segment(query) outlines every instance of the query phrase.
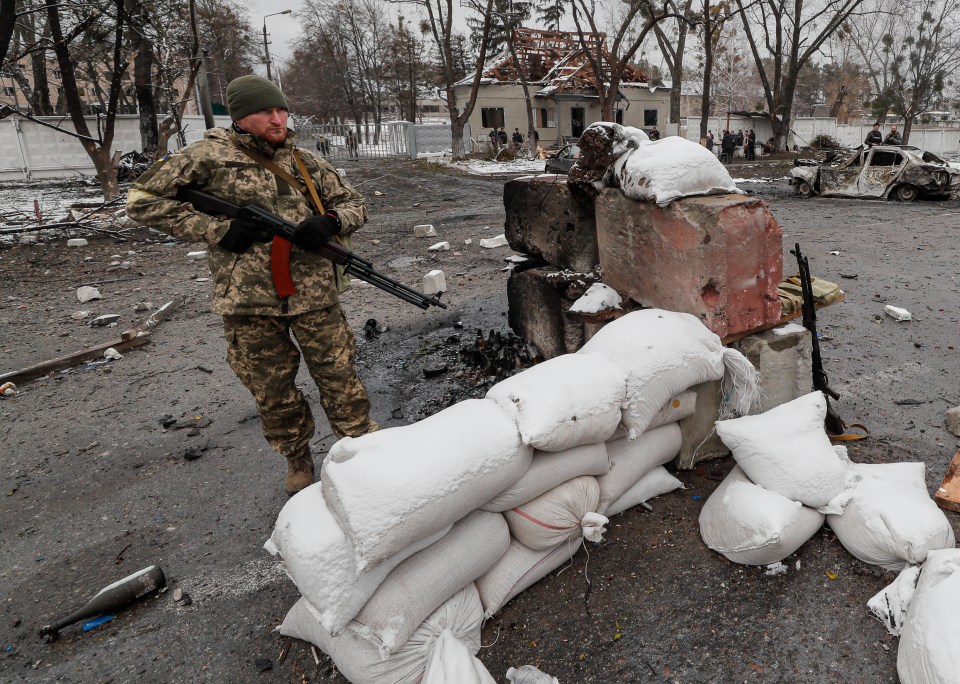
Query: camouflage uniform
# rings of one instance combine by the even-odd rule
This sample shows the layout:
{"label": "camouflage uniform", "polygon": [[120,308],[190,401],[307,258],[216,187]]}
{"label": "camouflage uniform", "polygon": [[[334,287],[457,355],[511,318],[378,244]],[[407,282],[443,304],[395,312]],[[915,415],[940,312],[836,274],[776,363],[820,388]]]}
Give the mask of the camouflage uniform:
{"label": "camouflage uniform", "polygon": [[[256,204],[296,224],[314,213],[303,194],[242,153],[236,146],[240,144],[270,159],[296,178],[301,178],[292,154],[294,134],[277,150],[253,136],[219,128],[208,130],[204,139],[153,165],[134,185],[128,194],[127,213],[133,220],[186,240],[207,242],[214,290],[213,311],[223,315],[230,367],[255,398],[266,439],[277,452],[291,459],[307,453],[316,427],[309,406],[295,383],[301,352],[321,394],[321,402],[336,436],[357,436],[378,429],[369,416],[369,399],[355,369],[355,339],[339,306],[332,264],[317,254],[293,248],[290,259],[290,271],[297,293],[282,300],[276,294],[270,267],[271,244],[257,242],[241,255],[217,246],[229,228],[231,221],[199,213],[190,205],[173,199],[181,186],[190,186],[238,204]],[[325,209],[336,211],[345,236],[360,228],[368,218],[361,194],[345,184],[334,168],[308,151],[296,149],[313,180]]]}

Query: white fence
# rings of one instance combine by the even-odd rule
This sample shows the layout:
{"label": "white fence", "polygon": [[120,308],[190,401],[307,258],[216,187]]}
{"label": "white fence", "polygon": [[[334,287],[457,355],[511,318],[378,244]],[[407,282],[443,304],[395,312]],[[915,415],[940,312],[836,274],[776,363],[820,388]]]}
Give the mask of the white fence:
{"label": "white fence", "polygon": [[[78,139],[26,119],[12,116],[0,121],[0,181],[17,181],[50,178],[66,178],[95,175],[94,166]],[[384,156],[401,156],[414,159],[420,154],[444,152],[451,148],[451,125],[416,125],[406,122],[390,123],[389,136],[382,138],[385,144],[389,143],[390,153],[357,155],[362,159],[373,159]],[[141,149],[138,116],[119,116],[116,121],[113,149],[123,154]],[[188,144],[201,139],[205,130],[203,116],[187,116],[183,119],[186,140]],[[43,121],[71,131],[75,130],[69,118],[51,117]],[[230,120],[227,116],[215,117],[217,126],[230,126]],[[87,124],[91,131],[97,131],[97,118],[87,117]],[[469,151],[470,127],[465,126],[464,139]],[[170,150],[180,148],[176,137],[170,141]],[[343,159],[350,158],[348,147],[342,145]],[[311,138],[305,141],[311,149],[315,148],[316,139]]]}
{"label": "white fence", "polygon": [[[836,139],[843,146],[852,148],[862,144],[873,124],[838,124],[835,118],[821,117],[798,117],[792,121],[792,133],[789,139],[789,145],[808,146],[813,139],[824,134]],[[920,127],[915,125],[912,129],[909,144],[942,156],[950,157],[960,155],[960,128]],[[731,116],[729,120],[724,116],[708,118],[708,129],[712,131],[718,146],[722,132],[727,126],[733,131],[755,129],[758,142],[765,142],[773,136],[772,126],[766,118]],[[699,141],[700,117],[686,117],[680,133],[689,140]],[[889,125],[883,124],[884,135],[889,129]],[[897,125],[902,133],[902,123]]]}

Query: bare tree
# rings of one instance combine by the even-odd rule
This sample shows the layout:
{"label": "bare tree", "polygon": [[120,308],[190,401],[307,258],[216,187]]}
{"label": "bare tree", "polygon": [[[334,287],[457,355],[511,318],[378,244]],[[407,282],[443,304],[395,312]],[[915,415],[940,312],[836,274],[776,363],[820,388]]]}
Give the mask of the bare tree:
{"label": "bare tree", "polygon": [[686,39],[691,26],[690,15],[693,0],[683,0],[678,4],[672,0],[668,0],[667,4],[678,15],[674,22],[665,21],[654,25],[656,39],[670,75],[672,88],[670,96],[670,120],[675,123],[680,122],[680,107],[684,66],[684,58],[686,51]]}
{"label": "bare tree", "polygon": [[[655,6],[651,0],[626,0],[618,26],[613,27],[613,39],[609,45],[605,45],[599,25],[601,18],[595,0],[572,0],[572,17],[576,25],[581,46],[591,66],[594,76],[594,85],[598,93],[603,120],[612,121],[619,92],[619,85],[632,66],[634,58],[647,36],[659,22],[672,18],[679,19],[684,18],[675,11],[673,5]],[[590,30],[584,31],[584,23]]]}
{"label": "bare tree", "polygon": [[464,159],[463,130],[474,108],[485,61],[488,54],[494,4],[494,0],[462,0],[461,7],[475,14],[479,13],[482,19],[476,31],[480,38],[475,58],[475,69],[469,94],[465,102],[458,103],[454,86],[460,78],[458,72],[461,41],[453,26],[453,0],[398,0],[418,6],[425,14],[424,24],[427,32],[432,36],[437,50],[438,65],[444,87],[451,125],[452,141],[452,159],[459,160]]}
{"label": "bare tree", "polygon": [[17,17],[16,6],[16,0],[0,0],[0,65],[3,65],[11,42]]}
{"label": "bare tree", "polygon": [[909,4],[903,7],[905,14],[898,26],[903,28],[903,35],[887,34],[882,40],[893,56],[891,86],[888,95],[893,110],[904,119],[903,142],[907,143],[915,120],[930,109],[941,97],[948,79],[956,70],[960,53],[960,10],[951,0],[923,0],[915,4]]}
{"label": "bare tree", "polygon": [[821,48],[827,39],[836,32],[864,0],[767,0],[746,8],[743,0],[736,0],[744,29],[763,87],[768,108],[768,115],[774,131],[774,150],[785,151],[790,130],[797,83],[802,69]]}

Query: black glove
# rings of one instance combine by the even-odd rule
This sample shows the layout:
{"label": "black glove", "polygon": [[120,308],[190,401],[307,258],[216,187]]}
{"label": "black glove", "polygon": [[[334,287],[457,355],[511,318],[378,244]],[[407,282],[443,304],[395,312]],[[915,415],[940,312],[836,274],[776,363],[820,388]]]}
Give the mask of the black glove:
{"label": "black glove", "polygon": [[338,217],[332,211],[322,215],[314,215],[301,222],[294,231],[291,240],[298,248],[307,251],[317,252],[336,235],[340,232],[341,225]]}
{"label": "black glove", "polygon": [[222,248],[235,253],[243,253],[255,242],[268,242],[270,238],[254,223],[240,218],[235,218],[231,220],[229,229],[218,244]]}

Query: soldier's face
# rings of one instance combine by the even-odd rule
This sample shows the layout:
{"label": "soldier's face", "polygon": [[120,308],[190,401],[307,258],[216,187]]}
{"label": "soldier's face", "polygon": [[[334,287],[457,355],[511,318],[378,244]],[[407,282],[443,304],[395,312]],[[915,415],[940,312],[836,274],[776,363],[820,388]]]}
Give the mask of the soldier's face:
{"label": "soldier's face", "polygon": [[274,145],[282,144],[287,136],[287,127],[288,113],[286,109],[276,107],[257,111],[236,121],[237,125],[249,133],[259,137]]}

